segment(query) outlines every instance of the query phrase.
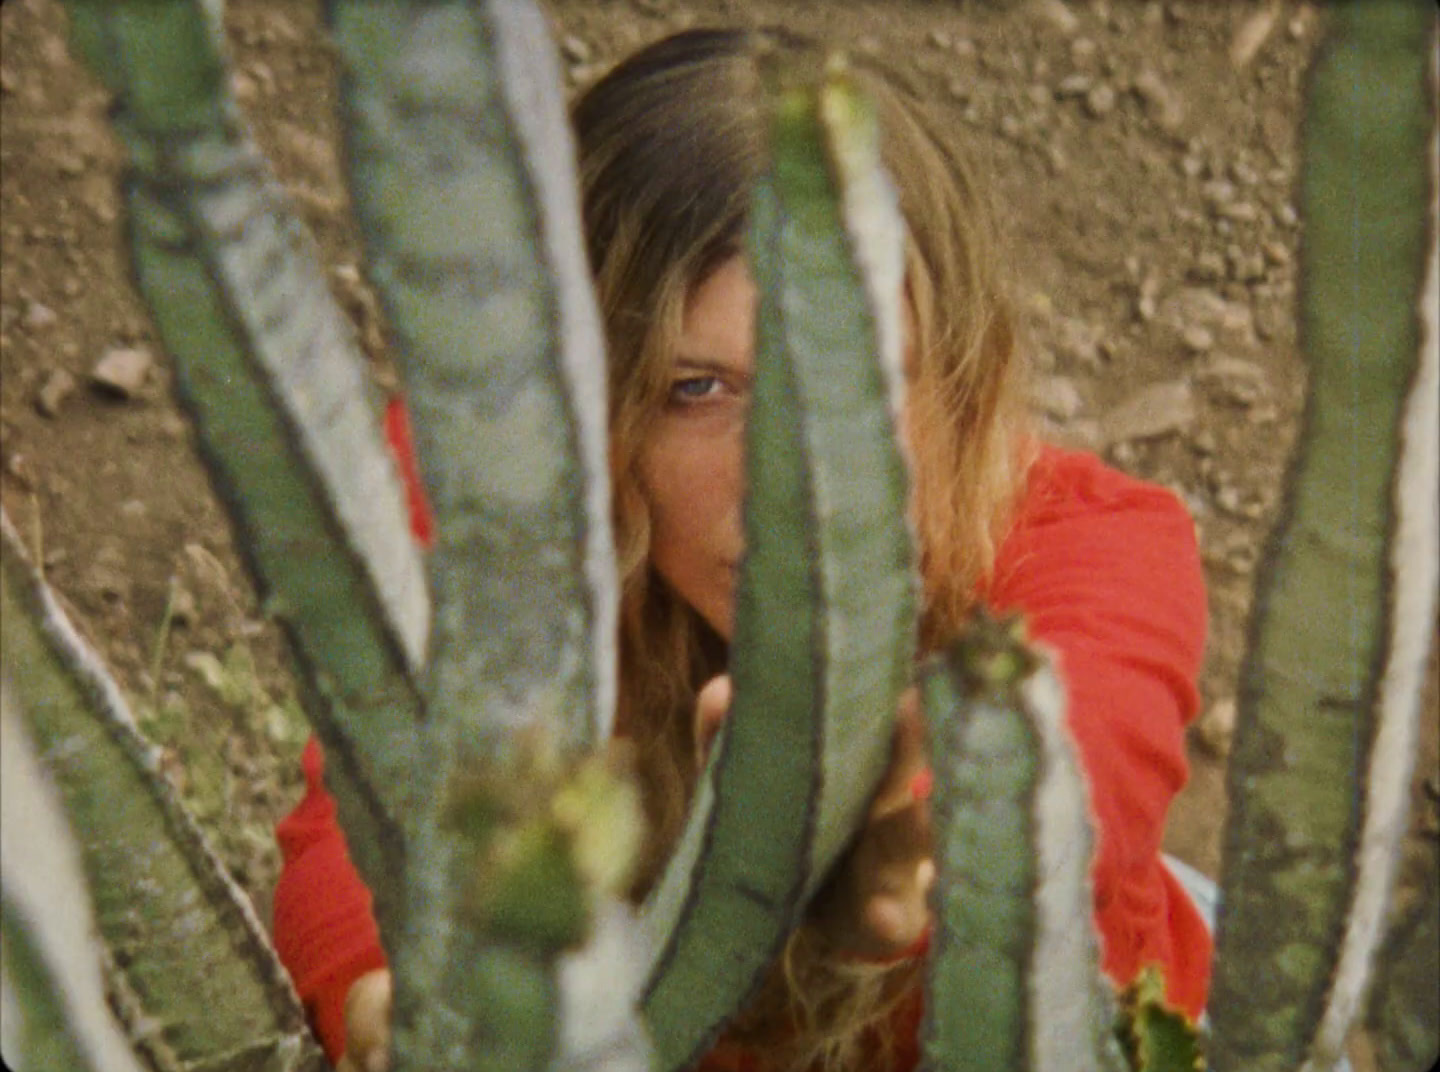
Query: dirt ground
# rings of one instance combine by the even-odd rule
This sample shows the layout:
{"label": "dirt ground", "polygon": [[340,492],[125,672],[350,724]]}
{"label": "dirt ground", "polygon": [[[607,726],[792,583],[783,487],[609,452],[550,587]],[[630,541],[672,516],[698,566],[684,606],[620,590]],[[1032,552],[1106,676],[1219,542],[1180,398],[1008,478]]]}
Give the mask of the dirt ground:
{"label": "dirt ground", "polygon": [[[1097,449],[1122,468],[1175,489],[1192,510],[1199,530],[1211,596],[1211,636],[1202,681],[1205,715],[1192,733],[1192,780],[1173,811],[1168,848],[1213,875],[1224,808],[1223,760],[1258,551],[1271,523],[1304,389],[1293,307],[1300,222],[1295,203],[1299,98],[1323,18],[1314,4],[1292,0],[1205,3],[1092,0],[819,2],[815,0],[553,0],[549,3],[572,86],[582,85],[634,47],[688,24],[780,24],[890,59],[951,128],[989,178],[1010,243],[1027,330],[1043,375],[1034,400],[1055,439]],[[172,375],[123,261],[116,185],[123,159],[105,121],[106,94],[69,58],[62,14],[54,0],[8,0],[0,17],[0,498],[84,630],[112,667],[169,759],[168,769],[265,917],[277,867],[271,827],[298,796],[297,754],[305,733],[276,632],[259,609],[171,391]],[[322,251],[383,381],[380,331],[355,275],[360,258],[336,156],[332,57],[320,32],[314,3],[232,0],[228,12],[235,90]],[[148,369],[130,386],[100,383],[95,366],[118,350]],[[1435,770],[1434,691],[1422,770]]]}

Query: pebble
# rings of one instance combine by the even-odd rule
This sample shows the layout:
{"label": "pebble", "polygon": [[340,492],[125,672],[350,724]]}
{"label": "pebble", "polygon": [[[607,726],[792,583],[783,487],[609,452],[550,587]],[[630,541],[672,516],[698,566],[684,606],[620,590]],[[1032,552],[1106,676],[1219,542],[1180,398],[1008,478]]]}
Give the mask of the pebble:
{"label": "pebble", "polygon": [[573,34],[567,34],[561,41],[561,52],[565,59],[572,65],[578,65],[588,63],[591,57],[591,49],[588,43],[582,38]]}
{"label": "pebble", "polygon": [[1087,112],[1093,117],[1098,118],[1103,117],[1113,111],[1116,103],[1116,93],[1113,87],[1106,83],[1098,83],[1086,94],[1085,103]]}
{"label": "pebble", "polygon": [[935,29],[930,31],[927,37],[927,43],[931,46],[935,48],[948,51],[953,48],[953,39],[951,34],[941,29]]}
{"label": "pebble", "polygon": [[1205,183],[1201,188],[1201,197],[1213,211],[1218,211],[1220,207],[1230,203],[1234,200],[1237,192],[1233,183],[1223,179],[1214,179]]}
{"label": "pebble", "polygon": [[1227,697],[1218,700],[1209,707],[1196,722],[1193,733],[1197,743],[1209,754],[1218,759],[1225,759],[1230,754],[1237,718],[1237,704],[1235,698]]}
{"label": "pebble", "polygon": [[1238,70],[1247,66],[1261,50],[1274,28],[1278,14],[1278,5],[1270,4],[1256,10],[1244,20],[1236,30],[1232,38],[1229,54],[1232,65]]}
{"label": "pebble", "polygon": [[148,350],[141,348],[114,348],[105,352],[92,369],[90,376],[92,384],[103,392],[125,399],[133,398],[143,387],[154,359]]}
{"label": "pebble", "polygon": [[1259,218],[1259,211],[1253,203],[1245,201],[1238,201],[1219,206],[1218,211],[1223,218],[1238,222],[1252,222]]}
{"label": "pebble", "polygon": [[42,416],[49,418],[55,418],[66,400],[74,391],[77,385],[75,378],[66,369],[58,368],[52,370],[35,396],[35,407]]}
{"label": "pebble", "polygon": [[1265,259],[1262,253],[1244,250],[1232,245],[1227,251],[1226,260],[1230,279],[1246,283],[1263,279],[1265,272]]}
{"label": "pebble", "polygon": [[1139,283],[1135,311],[1135,315],[1143,322],[1148,322],[1154,319],[1157,311],[1157,297],[1159,285],[1158,277],[1152,274],[1148,274]]}
{"label": "pebble", "polygon": [[1021,123],[1015,116],[1007,114],[1001,117],[998,126],[999,132],[1008,139],[1015,140],[1019,138],[1023,128]]}
{"label": "pebble", "polygon": [[958,57],[965,59],[973,59],[977,54],[978,48],[975,42],[971,38],[966,37],[957,39],[954,43],[953,50]]}
{"label": "pebble", "polygon": [[178,626],[188,626],[194,623],[198,617],[198,606],[196,598],[190,590],[172,578],[170,597],[169,612],[172,623]]}
{"label": "pebble", "polygon": [[1292,256],[1288,247],[1282,242],[1271,240],[1262,244],[1262,251],[1267,262],[1272,265],[1279,267],[1288,266],[1291,262]]}
{"label": "pebble", "polygon": [[1165,132],[1174,133],[1184,120],[1184,108],[1180,97],[1153,71],[1145,70],[1136,76],[1132,88],[1143,103],[1154,122]]}
{"label": "pebble", "polygon": [[1101,422],[1105,442],[1109,444],[1154,438],[1184,430],[1195,421],[1196,413],[1193,391],[1186,380],[1178,380],[1148,385],[1133,394],[1105,415]]}
{"label": "pebble", "polygon": [[1288,202],[1284,202],[1279,205],[1275,213],[1276,220],[1282,225],[1291,229],[1299,224],[1299,216],[1293,205]]}
{"label": "pebble", "polygon": [[1100,369],[1102,362],[1099,345],[1100,329],[1086,321],[1075,318],[1061,317],[1055,323],[1056,341],[1055,350],[1058,357],[1092,369]]}
{"label": "pebble", "polygon": [[1035,0],[1032,9],[1034,13],[1048,23],[1062,35],[1069,36],[1079,28],[1079,18],[1060,0]]}
{"label": "pebble", "polygon": [[1092,77],[1085,74],[1078,73],[1066,77],[1059,82],[1055,90],[1055,96],[1060,99],[1082,95],[1087,93],[1092,88],[1094,81]]}
{"label": "pebble", "polygon": [[1217,396],[1222,400],[1246,407],[1253,405],[1265,395],[1269,387],[1265,370],[1255,362],[1227,355],[1212,355],[1197,372],[1197,379],[1214,389]]}
{"label": "pebble", "polygon": [[58,320],[58,316],[52,308],[38,301],[31,301],[27,305],[21,321],[23,327],[31,331],[42,331],[54,325]]}
{"label": "pebble", "polygon": [[1215,339],[1211,331],[1201,325],[1192,325],[1184,330],[1182,334],[1182,341],[1186,349],[1193,354],[1204,354],[1213,348]]}
{"label": "pebble", "polygon": [[1197,257],[1189,272],[1190,277],[1200,282],[1214,282],[1224,278],[1226,271],[1226,263],[1223,256],[1212,250],[1204,250]]}
{"label": "pebble", "polygon": [[1036,381],[1031,387],[1030,398],[1032,403],[1040,412],[1061,422],[1068,422],[1077,416],[1083,406],[1083,400],[1079,390],[1073,380],[1062,376],[1050,376]]}
{"label": "pebble", "polygon": [[1088,37],[1081,36],[1074,39],[1071,43],[1070,49],[1072,60],[1078,64],[1086,63],[1093,58],[1097,50],[1096,42]]}

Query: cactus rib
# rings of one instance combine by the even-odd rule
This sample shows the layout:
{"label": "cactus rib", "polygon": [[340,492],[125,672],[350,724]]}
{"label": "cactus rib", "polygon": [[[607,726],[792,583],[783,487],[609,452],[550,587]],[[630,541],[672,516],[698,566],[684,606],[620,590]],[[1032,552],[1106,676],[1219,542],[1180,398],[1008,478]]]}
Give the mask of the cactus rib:
{"label": "cactus rib", "polygon": [[[327,12],[342,59],[341,102],[348,172],[374,281],[390,318],[436,538],[428,563],[433,619],[422,689],[428,714],[412,776],[420,796],[408,827],[406,893],[410,924],[395,942],[397,1050],[420,1063],[442,1063],[467,1050],[492,1069],[522,1069],[573,1058],[559,1025],[558,954],[588,934],[596,892],[585,886],[574,839],[557,830],[544,805],[581,753],[604,745],[613,729],[616,595],[608,499],[602,335],[581,240],[573,153],[555,56],[541,12],[531,3],[334,1]],[[485,787],[471,812],[500,816],[478,833],[447,823],[445,809],[476,780]],[[534,891],[546,875],[553,884],[544,897]]]}
{"label": "cactus rib", "polygon": [[404,812],[415,725],[423,715],[412,678],[423,661],[428,611],[419,552],[409,534],[400,484],[382,441],[359,350],[321,275],[312,243],[292,214],[242,126],[224,78],[217,27],[199,2],[110,5],[73,0],[72,39],[116,94],[116,124],[129,155],[125,191],[134,274],[175,368],[180,399],[196,423],[203,458],[242,535],[240,543],[272,613],[283,620],[304,674],[306,708],[331,753],[328,774],[356,861],[371,882],[382,926],[397,926]]}
{"label": "cactus rib", "polygon": [[158,1062],[171,1055],[179,1068],[245,1049],[260,1049],[314,1063],[319,1052],[299,1044],[308,1034],[299,1002],[247,898],[226,872],[157,770],[155,749],[140,736],[117,688],[30,568],[8,519],[0,512],[0,561],[7,676],[42,760],[57,785],[79,843],[99,931],[118,968],[121,987],[134,996],[132,1032],[141,1018],[157,1022],[161,1029],[142,1044]]}
{"label": "cactus rib", "polygon": [[935,772],[933,805],[937,832],[936,935],[932,945],[926,1022],[921,1036],[931,1072],[1116,1069],[1120,1058],[1110,1034],[1111,993],[1100,977],[1089,874],[1092,841],[1084,783],[1064,723],[1064,693],[1045,657],[1027,647],[1019,620],[997,621],[982,613],[944,657],[928,664],[922,680]]}
{"label": "cactus rib", "polygon": [[[1435,608],[1435,381],[1422,363],[1415,301],[1425,265],[1429,142],[1435,113],[1425,81],[1436,16],[1421,4],[1390,2],[1335,7],[1331,34],[1313,73],[1304,133],[1301,335],[1311,366],[1309,397],[1284,507],[1264,560],[1229,777],[1231,812],[1226,831],[1212,1011],[1215,1068],[1267,1072],[1333,1064],[1363,992],[1403,830],[1418,704],[1418,683]],[[1429,465],[1417,484],[1395,485],[1395,472]]]}
{"label": "cactus rib", "polygon": [[[914,632],[914,588],[911,543],[905,520],[907,480],[890,410],[900,391],[898,311],[903,226],[880,169],[874,116],[841,74],[819,87],[778,93],[772,130],[772,170],[754,193],[751,257],[759,294],[756,370],[747,430],[746,548],[738,594],[732,660],[735,700],[679,849],[646,910],[660,949],[644,1003],[662,1068],[679,1068],[692,1061],[749,993],[803,906],[853,833],[887,762],[897,700],[910,675]],[[844,217],[837,201],[861,186],[871,212]]]}

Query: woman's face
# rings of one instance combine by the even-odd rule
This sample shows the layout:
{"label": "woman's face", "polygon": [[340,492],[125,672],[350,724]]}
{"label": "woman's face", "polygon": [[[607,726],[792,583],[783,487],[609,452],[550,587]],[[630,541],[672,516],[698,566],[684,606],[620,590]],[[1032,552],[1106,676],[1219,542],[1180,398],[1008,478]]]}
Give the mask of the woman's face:
{"label": "woman's face", "polygon": [[734,597],[742,551],[743,429],[751,392],[754,363],[753,340],[757,293],[744,258],[737,255],[724,262],[688,297],[665,404],[638,458],[638,476],[651,516],[651,562],[663,578],[720,636],[730,639],[733,623]]}

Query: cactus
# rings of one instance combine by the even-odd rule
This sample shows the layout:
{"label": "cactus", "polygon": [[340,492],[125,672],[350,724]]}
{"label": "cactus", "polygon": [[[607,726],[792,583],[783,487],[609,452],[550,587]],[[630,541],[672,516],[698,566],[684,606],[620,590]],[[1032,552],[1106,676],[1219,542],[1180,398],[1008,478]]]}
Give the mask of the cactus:
{"label": "cactus", "polygon": [[1409,2],[1335,6],[1330,37],[1313,72],[1304,135],[1301,335],[1311,366],[1309,396],[1282,513],[1264,558],[1228,781],[1230,796],[1212,1004],[1214,1063],[1219,1072],[1331,1067],[1359,1005],[1380,931],[1405,820],[1426,650],[1433,634],[1436,582],[1436,339],[1421,340],[1421,283],[1435,235],[1416,228],[1436,196],[1426,157],[1435,125],[1433,85],[1426,91],[1427,54],[1435,48],[1434,10]]}
{"label": "cactus", "polygon": [[[737,600],[733,707],[680,847],[647,909],[647,920],[661,938],[644,1005],[663,1068],[690,1065],[757,983],[820,878],[829,870],[884,771],[898,698],[909,674],[914,610],[910,541],[905,526],[905,476],[892,425],[890,399],[899,393],[900,336],[897,318],[903,231],[897,208],[879,173],[876,122],[839,72],[818,90],[785,90],[776,95],[772,169],[757,191],[751,250],[760,299],[755,382],[747,436],[746,552]],[[836,197],[856,197],[866,185],[868,216],[851,213],[849,233]],[[868,298],[852,261],[856,254],[877,264]],[[763,825],[749,802],[766,799]],[[878,340],[885,364],[870,358]]]}
{"label": "cactus", "polygon": [[1074,1068],[1077,1072],[1118,1069],[1120,1055],[1110,1034],[1113,1000],[1100,984],[1096,938],[1089,922],[1092,900],[1089,883],[1091,844],[1083,782],[1064,727],[1063,689],[1044,659],[1025,644],[1021,622],[999,623],[983,615],[944,658],[926,668],[925,700],[936,771],[934,797],[938,866],[937,935],[928,974],[930,1000],[923,1042],[932,1067],[947,1070]]}
{"label": "cactus", "polygon": [[[75,45],[116,94],[115,123],[131,159],[125,188],[132,258],[210,465],[262,590],[298,654],[306,709],[333,758],[328,771],[356,861],[371,885],[397,979],[396,1068],[684,1068],[739,1006],[849,838],[884,767],[897,697],[910,678],[916,593],[898,445],[901,225],[878,159],[875,119],[842,70],[771,72],[772,166],[756,193],[750,252],[762,296],[748,452],[747,546],[732,663],[737,695],[672,863],[637,921],[616,899],[639,832],[634,786],[599,753],[612,729],[615,596],[608,525],[600,332],[585,270],[563,98],[542,18],[518,0],[332,0],[351,182],[374,277],[392,321],[437,535],[428,559],[415,548],[356,349],[322,282],[312,248],[252,145],[227,90],[217,16],[206,0],[69,1]],[[1421,340],[1413,301],[1434,246],[1433,101],[1424,80],[1436,22],[1416,4],[1337,6],[1306,119],[1302,319],[1314,377],[1285,512],[1266,559],[1233,764],[1210,1044],[1216,1069],[1327,1069],[1366,1001],[1386,1072],[1440,1049],[1423,984],[1434,976],[1435,883],[1394,926],[1372,994],[1368,982],[1385,923],[1436,586],[1436,310]],[[130,1070],[99,1000],[98,963],[131,1044],[153,1068],[315,1067],[296,1001],[249,909],[162,782],[114,687],[32,574],[7,523],[4,544],[6,798],[62,802],[84,875],[56,881],[77,897],[42,905],[16,876],[6,823],[4,1048],[28,1065]],[[1195,1069],[1198,1029],[1165,1007],[1154,975],[1114,996],[1095,968],[1082,791],[1053,676],[1016,627],[983,621],[922,675],[936,767],[937,918],[924,1046],[934,1072],[975,1068]],[[49,868],[64,833],[16,849]],[[23,737],[34,737],[48,788],[26,767]],[[764,794],[768,825],[757,831],[747,804]],[[1414,231],[1429,206],[1429,247]]]}

